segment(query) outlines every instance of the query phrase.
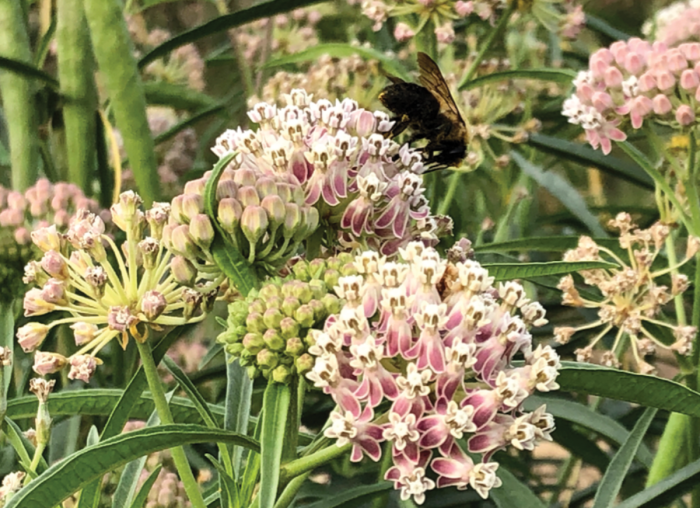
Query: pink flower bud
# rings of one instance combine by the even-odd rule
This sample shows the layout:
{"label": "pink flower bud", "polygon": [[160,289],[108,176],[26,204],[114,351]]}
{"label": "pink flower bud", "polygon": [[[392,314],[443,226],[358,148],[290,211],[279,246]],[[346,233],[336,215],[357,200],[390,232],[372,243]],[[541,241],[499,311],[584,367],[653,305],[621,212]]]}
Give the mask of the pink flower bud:
{"label": "pink flower bud", "polygon": [[465,17],[469,15],[473,12],[474,8],[473,1],[468,1],[458,0],[454,7],[457,14],[461,17]]}
{"label": "pink flower bud", "polygon": [[74,338],[76,346],[81,346],[90,343],[94,339],[97,334],[99,330],[98,326],[94,324],[83,322],[76,322],[69,327],[74,331]]}
{"label": "pink flower bud", "polygon": [[614,105],[611,97],[608,93],[604,92],[595,92],[592,97],[591,101],[593,105],[598,111],[603,112],[607,109],[612,108]]}
{"label": "pink flower bud", "polygon": [[257,178],[255,173],[253,170],[246,168],[242,168],[235,171],[234,180],[240,187],[245,186],[254,186]]}
{"label": "pink flower bud", "polygon": [[57,372],[67,365],[68,361],[66,357],[57,353],[37,351],[35,354],[33,368],[34,372],[42,376]]}
{"label": "pink flower bud", "polygon": [[189,232],[189,225],[183,224],[174,228],[171,234],[171,249],[174,253],[182,255],[189,258],[194,258],[198,256],[199,251],[192,238]]}
{"label": "pink flower bud", "polygon": [[189,227],[189,233],[194,242],[203,250],[207,250],[210,246],[214,238],[214,228],[208,216],[204,214],[198,214],[191,219]]}
{"label": "pink flower bud", "polygon": [[680,51],[679,49],[675,48],[668,51],[667,56],[667,65],[669,70],[675,74],[678,74],[684,70],[688,67],[688,62]]}
{"label": "pink flower bud", "polygon": [[662,94],[657,94],[653,100],[653,109],[655,114],[660,115],[664,115],[670,112],[672,108],[672,105],[667,95]]}
{"label": "pink flower bud", "polygon": [[172,275],[179,284],[187,286],[193,286],[195,282],[197,274],[197,270],[192,263],[182,256],[176,256],[172,258],[170,265]]}
{"label": "pink flower bud", "polygon": [[189,180],[184,186],[183,190],[183,194],[194,194],[203,195],[206,184],[206,179],[200,178],[199,179]]}
{"label": "pink flower bud", "polygon": [[243,209],[240,203],[234,198],[224,198],[219,202],[217,214],[217,219],[222,228],[227,232],[231,234],[235,233],[236,228],[239,224]]}
{"label": "pink flower bud", "polygon": [[235,198],[237,195],[238,185],[231,179],[223,181],[219,181],[217,188],[216,196],[217,200],[221,200],[227,198]]}
{"label": "pink flower bud", "polygon": [[167,306],[167,301],[161,292],[153,290],[145,292],[141,302],[141,310],[145,315],[149,321],[153,321],[159,317],[165,310]]}
{"label": "pink flower bud", "polygon": [[31,235],[33,241],[36,246],[44,252],[52,250],[56,251],[60,251],[63,243],[62,240],[62,236],[58,232],[55,225],[52,226],[40,228],[32,232]]}
{"label": "pink flower bud", "polygon": [[681,44],[678,48],[684,57],[689,60],[694,61],[700,60],[700,43],[694,42],[692,43],[687,43]]}
{"label": "pink flower bud", "polygon": [[96,368],[97,364],[96,357],[89,355],[75,355],[70,358],[70,363],[71,367],[67,377],[72,380],[77,379],[87,383],[91,378]]}
{"label": "pink flower bud", "polygon": [[640,92],[647,92],[656,88],[656,81],[655,74],[651,71],[644,72],[639,78],[637,84]]}
{"label": "pink flower bud", "polygon": [[63,257],[56,250],[50,250],[44,254],[41,260],[41,265],[44,271],[56,279],[67,280],[69,276],[68,266]]}
{"label": "pink flower bud", "polygon": [[620,70],[617,67],[611,66],[605,70],[604,76],[604,80],[607,87],[612,88],[619,88],[624,80],[623,76]]}
{"label": "pink flower bud", "polygon": [[677,108],[675,116],[679,124],[683,126],[687,126],[693,123],[695,119],[695,114],[691,107],[687,105],[683,104]]}
{"label": "pink flower bud", "polygon": [[284,222],[286,211],[285,204],[279,195],[268,195],[262,200],[261,205],[263,209],[267,212],[270,223],[273,228],[276,228]]}
{"label": "pink flower bud", "polygon": [[182,215],[187,218],[187,221],[191,220],[195,215],[199,214],[204,212],[204,201],[202,195],[198,194],[184,194],[182,201]]}
{"label": "pink flower bud", "polygon": [[622,65],[628,53],[628,49],[627,44],[623,41],[617,41],[611,45],[609,51],[612,58],[608,58],[607,64],[611,64],[613,60],[619,65]]}
{"label": "pink flower bud", "polygon": [[625,57],[624,63],[624,67],[630,74],[637,75],[641,72],[644,66],[644,61],[642,56],[637,53],[628,53]]}
{"label": "pink flower bud", "polygon": [[13,234],[15,240],[18,244],[23,246],[31,244],[31,235],[29,230],[25,227],[18,227]]}
{"label": "pink flower bud", "polygon": [[690,69],[687,69],[682,72],[680,80],[680,85],[684,90],[688,90],[695,89],[700,85],[700,79],[695,71]]}
{"label": "pink flower bud", "polygon": [[11,209],[19,210],[23,212],[26,210],[28,204],[27,200],[23,194],[17,191],[11,191],[7,196],[7,207]]}
{"label": "pink flower bud", "polygon": [[666,70],[656,72],[656,76],[657,86],[659,90],[664,91],[668,90],[676,85],[676,80],[674,76],[671,72]]}
{"label": "pink flower bud", "polygon": [[269,221],[268,220],[267,214],[262,207],[253,205],[254,206],[247,206],[243,211],[241,218],[241,228],[244,234],[250,243],[253,244],[257,243],[267,230]]}
{"label": "pink flower bud", "polygon": [[589,63],[589,67],[594,77],[599,78],[604,76],[605,72],[613,60],[613,56],[610,50],[606,48],[601,48],[591,55]]}
{"label": "pink flower bud", "polygon": [[46,325],[36,322],[31,322],[19,328],[16,335],[19,344],[26,354],[27,353],[34,351],[45,339],[50,328]]}
{"label": "pink flower bud", "polygon": [[255,187],[253,186],[241,186],[238,191],[238,200],[241,204],[243,208],[250,206],[258,206],[260,203],[260,197]]}

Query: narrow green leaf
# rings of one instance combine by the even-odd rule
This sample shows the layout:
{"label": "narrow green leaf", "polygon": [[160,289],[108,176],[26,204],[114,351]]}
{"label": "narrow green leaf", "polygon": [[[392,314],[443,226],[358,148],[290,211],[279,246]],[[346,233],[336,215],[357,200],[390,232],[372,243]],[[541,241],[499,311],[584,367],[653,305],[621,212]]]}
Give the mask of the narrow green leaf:
{"label": "narrow green leaf", "polygon": [[168,106],[178,110],[196,110],[206,108],[210,108],[217,104],[216,100],[209,96],[183,85],[159,81],[144,82],[144,90],[146,101],[149,105],[157,105]]}
{"label": "narrow green leaf", "polygon": [[[10,352],[14,351],[15,339],[14,299],[8,302],[0,302],[0,344]],[[1,394],[4,401],[8,401],[8,393],[12,379],[13,369],[13,363],[12,359],[9,364],[1,367],[2,382],[0,386]]]}
{"label": "narrow green leaf", "polygon": [[31,458],[29,449],[22,439],[23,435],[18,426],[9,418],[5,416],[5,423],[6,425],[5,432],[11,444],[18,456],[20,464],[26,471],[29,471],[31,463]]}
{"label": "narrow green leaf", "polygon": [[646,409],[643,415],[637,422],[631,432],[629,437],[613,458],[599,485],[594,501],[594,508],[609,508],[613,506],[622,484],[640,444],[649,426],[657,412],[656,408],[651,407]]}
{"label": "narrow green leaf", "polygon": [[284,441],[284,433],[290,402],[290,390],[289,386],[270,381],[265,391],[263,399],[263,417],[261,437],[261,478],[259,494],[260,501],[259,508],[273,508],[277,494],[280,473],[281,457]]}
{"label": "narrow green leaf", "polygon": [[700,478],[700,460],[697,460],[673,473],[673,474],[650,487],[634,495],[617,505],[616,508],[655,508],[661,506],[667,506],[673,501],[698,485]]}
{"label": "narrow green leaf", "polygon": [[[240,364],[238,361],[233,361],[233,358],[226,354],[226,369],[227,377],[224,426],[225,430],[232,430],[243,435],[247,434],[250,413],[253,384],[245,369]],[[234,473],[237,479],[242,476],[241,464],[243,448],[239,447],[234,447],[232,457]]]}
{"label": "narrow green leaf", "polygon": [[501,487],[490,490],[490,497],[495,503],[498,508],[545,508],[545,506],[535,494],[525,485],[518,480],[513,474],[501,467],[498,468],[497,475],[502,481]]}
{"label": "narrow green leaf", "polygon": [[562,362],[562,367],[557,381],[563,391],[577,392],[630,402],[647,407],[651,407],[686,414],[690,416],[700,417],[700,394],[678,383],[667,379],[618,370],[597,365],[572,362]]}
{"label": "narrow green leaf", "polygon": [[489,275],[495,277],[496,281],[519,279],[524,279],[536,277],[567,274],[582,270],[614,268],[618,265],[600,261],[585,261],[575,262],[554,261],[550,262],[516,263],[484,263],[483,267],[488,269]]}
{"label": "narrow green leaf", "polygon": [[[553,397],[531,396],[526,399],[523,406],[526,411],[532,411],[543,404],[547,406],[547,412],[551,413],[557,420],[564,419],[588,429],[618,444],[622,445],[629,436],[629,431],[622,425],[615,420],[605,415],[596,412],[584,405],[576,402]],[[643,443],[637,451],[636,459],[648,469],[653,461],[653,454]]]}
{"label": "narrow green leaf", "polygon": [[130,508],[143,508],[146,501],[149,493],[154,484],[157,479],[160,472],[162,468],[162,464],[158,464],[154,470],[149,476],[142,486],[139,491],[134,498]]}
{"label": "narrow green leaf", "polygon": [[383,481],[376,484],[370,485],[364,485],[344,490],[329,497],[304,506],[306,508],[352,508],[363,505],[379,495],[384,493],[393,489],[392,483]]}
{"label": "narrow green leaf", "polygon": [[531,134],[527,140],[527,144],[543,152],[587,166],[594,166],[602,171],[625,180],[646,189],[654,190],[654,181],[636,164],[608,155],[604,155],[601,151],[593,149],[580,143],[541,134]]}
{"label": "narrow green leaf", "polygon": [[631,38],[630,35],[615,28],[600,18],[587,13],[585,15],[585,23],[588,28],[606,36],[614,40],[621,40],[625,41]]}
{"label": "narrow green leaf", "polygon": [[203,420],[208,427],[215,428],[219,427],[207,403],[197,389],[192,383],[184,372],[169,356],[165,355],[162,360],[164,366],[175,379],[179,385],[186,393],[192,401]]}
{"label": "narrow green leaf", "polygon": [[27,78],[35,79],[43,82],[55,90],[59,90],[59,82],[55,78],[31,65],[11,58],[0,56],[0,68],[23,76]]}
{"label": "narrow green leaf", "polygon": [[200,362],[198,366],[198,370],[200,371],[206,368],[207,365],[218,355],[223,352],[223,345],[219,343],[215,343],[217,344],[212,345]]}
{"label": "narrow green leaf", "polygon": [[207,36],[226,31],[232,28],[263,18],[269,18],[275,15],[318,3],[320,0],[272,0],[226,15],[220,16],[171,38],[142,57],[138,64],[140,69],[154,60],[163,56],[177,48],[196,41]]}
{"label": "narrow green leaf", "polygon": [[[248,506],[250,502],[255,486],[257,482],[260,469],[261,459],[261,455],[253,452],[248,452],[245,468],[243,471],[243,477],[241,483],[240,497],[243,505]],[[259,442],[262,430],[262,420],[259,419],[254,431],[254,439]]]}
{"label": "narrow green leaf", "polygon": [[[563,252],[577,247],[580,236],[577,235],[573,236],[562,236],[532,237],[474,246],[474,251],[478,253],[502,253],[514,251],[547,252]],[[594,241],[600,245],[612,249],[619,249],[619,244],[617,240],[608,238],[594,238]]]}
{"label": "narrow green leaf", "polygon": [[585,434],[583,430],[575,429],[573,424],[566,420],[559,419],[556,423],[556,427],[551,436],[554,441],[570,452],[573,456],[578,457],[584,462],[597,468],[601,473],[605,471],[609,465],[610,459],[607,454],[603,451],[593,438]]}
{"label": "narrow green leaf", "polygon": [[224,170],[236,154],[230,153],[219,160],[212,170],[212,174],[208,180],[204,192],[204,205],[206,213],[216,228],[216,234],[210,250],[216,264],[229,279],[240,293],[245,296],[258,285],[258,280],[251,266],[238,250],[226,240],[227,236],[218,223],[216,209],[216,191],[219,180]]}
{"label": "narrow green leaf", "polygon": [[526,159],[518,151],[511,151],[511,155],[514,161],[521,169],[525,173],[532,178],[542,187],[546,189],[557,199],[575,216],[593,232],[596,236],[607,237],[608,235],[600,225],[598,220],[588,209],[586,204],[576,188],[569,182],[558,174],[552,171],[545,171],[540,167],[533,164]]}
{"label": "narrow green leaf", "polygon": [[218,442],[234,443],[256,450],[260,449],[258,443],[251,439],[232,432],[195,425],[186,425],[174,424],[142,429],[119,435],[103,441],[92,447],[82,449],[52,466],[41,475],[23,488],[6,504],[5,508],[46,507],[55,506],[91,482],[101,477],[106,473],[144,455],[177,446],[199,443]]}
{"label": "narrow green leaf", "polygon": [[178,123],[166,131],[160,134],[154,138],[154,144],[157,145],[175,137],[178,133],[185,129],[210,116],[225,110],[225,105],[219,103],[193,113],[192,115]]}
{"label": "narrow green leaf", "polygon": [[[296,53],[271,60],[264,64],[262,68],[270,68],[303,62],[316,61],[322,56],[326,54],[336,58],[350,57],[356,54],[366,59],[373,59],[379,61],[388,72],[407,81],[411,81],[411,77],[404,67],[400,64],[398,59],[390,57],[383,53],[375,49],[356,46],[346,43],[327,43],[314,46]],[[568,79],[572,80],[575,75]]]}
{"label": "narrow green leaf", "polygon": [[235,482],[228,474],[224,468],[213,456],[206,454],[206,458],[213,464],[219,475],[219,481],[221,493],[222,508],[237,508],[241,506],[238,488]]}
{"label": "narrow green leaf", "polygon": [[467,90],[475,88],[491,83],[519,79],[532,79],[537,80],[570,83],[576,76],[576,72],[568,69],[543,68],[539,69],[519,69],[493,73],[478,77],[465,83],[459,90]]}

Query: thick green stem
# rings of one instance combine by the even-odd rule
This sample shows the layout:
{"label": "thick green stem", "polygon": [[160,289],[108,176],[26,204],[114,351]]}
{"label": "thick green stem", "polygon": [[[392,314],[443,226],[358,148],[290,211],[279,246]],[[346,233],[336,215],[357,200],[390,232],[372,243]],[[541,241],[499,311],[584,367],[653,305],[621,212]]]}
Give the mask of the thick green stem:
{"label": "thick green stem", "polygon": [[516,7],[516,2],[511,0],[508,5],[508,6],[503,12],[496,26],[492,28],[486,39],[483,43],[478,53],[461,79],[457,88],[460,89],[473,78],[479,66],[483,60],[485,55],[490,48],[497,37],[507,24]]}
{"label": "thick green stem", "polygon": [[671,413],[659,443],[658,450],[655,456],[647,478],[646,487],[649,487],[657,483],[688,463],[687,450],[687,440],[688,430],[690,427],[691,417],[677,413]]}
{"label": "thick green stem", "polygon": [[450,177],[447,190],[442,200],[438,209],[438,215],[446,215],[449,211],[450,206],[453,200],[461,178],[462,174],[459,172],[454,172]]}
{"label": "thick green stem", "polygon": [[38,443],[30,466],[31,472],[32,470],[35,474],[42,457],[43,452],[46,447],[46,443]]}
{"label": "thick green stem", "polygon": [[94,171],[96,160],[96,126],[97,94],[94,79],[94,61],[91,49],[90,35],[83,7],[83,0],[57,0],[57,22],[56,35],[58,46],[58,73],[63,100],[63,116],[65,127],[65,145],[67,156],[68,180],[80,186],[86,194],[91,194],[90,178]]}
{"label": "thick green stem", "polygon": [[[36,90],[29,78],[13,72],[2,70],[0,74],[0,93],[2,97],[3,111],[6,120],[9,137],[12,184],[14,190],[23,191],[35,183],[38,175],[39,150],[38,135],[38,116],[36,110]],[[0,0],[0,55],[32,65],[31,49],[21,2],[17,0]]]}
{"label": "thick green stem", "polygon": [[[136,342],[143,367],[156,408],[157,412],[162,424],[170,424],[174,423],[157,370],[157,367],[153,359],[151,347],[148,341],[143,342],[135,341]],[[192,506],[195,508],[207,508],[204,500],[185,455],[184,449],[181,447],[171,448],[172,457]]]}
{"label": "thick green stem", "polygon": [[143,87],[133,55],[133,50],[119,0],[84,0],[84,6],[96,59],[100,70],[116,121],[116,125],[122,136],[126,153],[140,194],[147,207],[158,197],[159,184],[154,146],[146,115],[146,102]]}
{"label": "thick green stem", "polygon": [[334,444],[310,455],[297,459],[282,466],[280,474],[280,483],[285,483],[291,479],[316,468],[340,456],[349,451],[352,445],[349,443],[341,447]]}
{"label": "thick green stem", "polygon": [[274,508],[287,508],[292,502],[305,481],[311,473],[311,471],[307,471],[307,472],[296,477],[290,481],[281,494],[274,506]]}

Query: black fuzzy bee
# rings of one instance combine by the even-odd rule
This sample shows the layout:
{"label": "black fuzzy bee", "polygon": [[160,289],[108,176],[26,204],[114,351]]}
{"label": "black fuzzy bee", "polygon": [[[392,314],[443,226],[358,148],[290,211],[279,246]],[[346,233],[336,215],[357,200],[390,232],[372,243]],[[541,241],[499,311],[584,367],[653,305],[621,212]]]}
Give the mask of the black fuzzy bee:
{"label": "black fuzzy bee", "polygon": [[383,89],[378,98],[384,106],[397,116],[391,119],[396,122],[389,135],[393,137],[398,135],[408,128],[412,131],[409,142],[424,139],[429,143],[422,149],[426,163],[438,166],[459,166],[466,156],[469,139],[468,129],[450,92],[448,86],[437,65],[426,53],[418,52],[419,80],[420,84],[406,82],[396,76],[388,76],[392,84]]}

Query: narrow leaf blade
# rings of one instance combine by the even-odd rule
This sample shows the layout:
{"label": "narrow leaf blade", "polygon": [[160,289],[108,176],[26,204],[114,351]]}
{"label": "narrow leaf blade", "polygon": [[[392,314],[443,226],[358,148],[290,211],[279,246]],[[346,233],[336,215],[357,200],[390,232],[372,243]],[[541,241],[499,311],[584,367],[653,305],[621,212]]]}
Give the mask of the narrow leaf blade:
{"label": "narrow leaf blade", "polygon": [[568,69],[542,68],[540,69],[519,69],[493,73],[478,77],[465,83],[459,90],[467,90],[475,88],[491,83],[517,79],[531,79],[544,81],[563,82],[571,82],[576,76],[576,72]]}
{"label": "narrow leaf blade", "polygon": [[277,383],[271,381],[266,388],[263,400],[263,417],[261,437],[261,479],[259,495],[260,499],[260,508],[273,508],[277,494],[280,472],[281,458],[284,442],[284,433],[290,402],[290,390],[289,386]]}
{"label": "narrow leaf blade", "polygon": [[512,473],[501,467],[498,468],[497,475],[502,481],[501,487],[491,490],[489,494],[498,508],[511,508],[515,507],[522,508],[545,508],[545,506],[533,492],[525,485],[518,480]]}
{"label": "narrow leaf blade", "polygon": [[519,279],[566,274],[576,272],[582,270],[615,268],[617,265],[605,262],[595,261],[585,261],[575,262],[556,261],[552,262],[514,263],[484,263],[483,267],[488,269],[489,275],[495,277],[496,281]]}

